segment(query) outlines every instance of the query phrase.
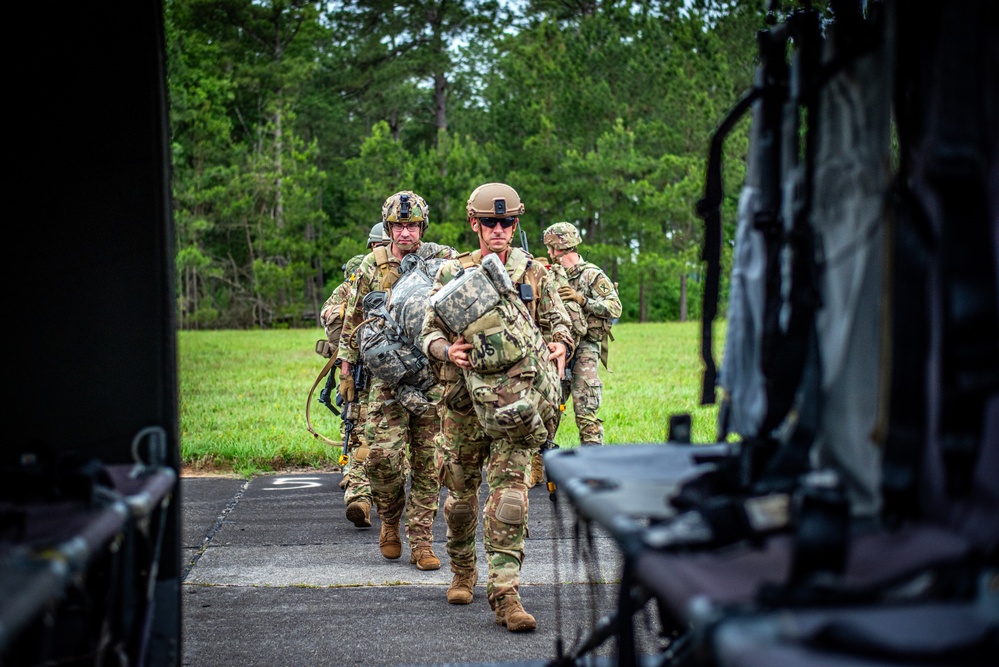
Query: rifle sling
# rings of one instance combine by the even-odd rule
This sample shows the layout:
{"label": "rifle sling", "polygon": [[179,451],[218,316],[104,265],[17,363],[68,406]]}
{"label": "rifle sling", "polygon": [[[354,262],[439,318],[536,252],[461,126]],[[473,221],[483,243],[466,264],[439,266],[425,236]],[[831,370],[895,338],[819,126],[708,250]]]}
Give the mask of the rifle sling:
{"label": "rifle sling", "polygon": [[[317,377],[308,394],[306,405],[306,418],[308,431],[316,438],[328,445],[339,447],[342,443],[332,441],[319,433],[313,428],[310,415],[311,403],[314,392],[319,383],[329,374],[337,359],[334,354],[327,362]],[[338,415],[340,414],[335,407],[330,406],[331,410]]]}

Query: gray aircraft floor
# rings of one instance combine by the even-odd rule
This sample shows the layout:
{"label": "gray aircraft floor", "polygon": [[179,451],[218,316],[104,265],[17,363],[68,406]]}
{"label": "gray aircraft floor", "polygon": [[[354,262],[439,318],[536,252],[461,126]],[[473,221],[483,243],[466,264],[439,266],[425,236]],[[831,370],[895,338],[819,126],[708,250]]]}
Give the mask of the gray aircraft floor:
{"label": "gray aircraft floor", "polygon": [[[424,572],[409,563],[408,546],[399,560],[387,560],[378,552],[379,521],[374,515],[372,528],[358,529],[345,519],[339,472],[260,476],[249,481],[222,477],[183,477],[181,483],[183,570],[182,664],[192,666],[351,665],[381,667],[502,663],[542,665],[556,658],[556,641],[560,636],[567,652],[588,634],[594,621],[615,608],[622,561],[612,539],[597,532],[592,538],[592,555],[581,550],[573,534],[572,510],[564,506],[555,522],[555,505],[542,485],[530,490],[529,530],[521,589],[524,607],[539,620],[536,632],[512,633],[495,624],[485,596],[486,566],[479,525],[479,581],[471,605],[449,605],[444,595],[452,577],[444,544],[446,529],[441,513],[434,523],[435,552],[442,562],[441,570]],[[613,662],[615,643],[611,639],[592,655],[602,663]],[[649,647],[656,645],[652,619],[644,629],[639,622],[639,640]]]}

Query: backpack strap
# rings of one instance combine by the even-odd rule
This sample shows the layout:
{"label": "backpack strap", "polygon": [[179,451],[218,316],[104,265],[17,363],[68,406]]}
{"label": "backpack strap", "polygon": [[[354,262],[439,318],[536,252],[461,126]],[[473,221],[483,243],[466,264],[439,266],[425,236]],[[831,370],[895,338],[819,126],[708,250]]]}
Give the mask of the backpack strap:
{"label": "backpack strap", "polygon": [[[511,248],[507,257],[515,260],[514,267],[510,280],[516,285],[527,283],[532,287],[533,299],[526,303],[531,313],[532,319],[537,322],[537,305],[539,297],[539,284],[538,269],[534,268],[535,262],[531,256],[521,249],[517,248]],[[538,264],[539,269],[544,270],[542,265]]]}
{"label": "backpack strap", "polygon": [[702,297],[701,340],[701,356],[704,367],[702,378],[701,405],[713,405],[715,401],[715,390],[717,382],[717,368],[713,353],[712,333],[714,320],[717,314],[720,288],[722,233],[721,207],[723,199],[722,162],[724,139],[760,95],[761,89],[757,87],[745,95],[727,115],[712,136],[705,178],[705,194],[696,204],[696,213],[704,222],[704,238],[700,257],[705,263],[705,280]]}
{"label": "backpack strap", "polygon": [[481,251],[475,251],[473,252],[464,252],[459,254],[457,258],[461,265],[462,269],[468,269],[481,263]]}
{"label": "backpack strap", "polygon": [[400,276],[398,261],[394,261],[394,256],[390,254],[389,246],[380,246],[373,249],[373,253],[375,257],[376,264],[380,278],[380,290],[387,291],[397,281]]}

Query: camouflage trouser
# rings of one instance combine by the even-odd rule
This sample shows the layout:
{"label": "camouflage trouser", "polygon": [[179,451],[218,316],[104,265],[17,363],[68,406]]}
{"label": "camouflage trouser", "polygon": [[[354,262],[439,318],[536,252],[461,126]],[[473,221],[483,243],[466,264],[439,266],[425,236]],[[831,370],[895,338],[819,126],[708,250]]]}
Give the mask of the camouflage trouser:
{"label": "camouflage trouser", "polygon": [[478,521],[478,494],[482,481],[482,469],[484,465],[488,492],[483,512],[484,545],[488,560],[487,597],[492,608],[506,595],[520,600],[518,591],[528,516],[527,478],[532,454],[537,450],[537,445],[524,446],[530,439],[516,444],[508,438],[494,439],[485,434],[474,412],[465,415],[453,411],[441,405],[442,435],[439,451],[442,469],[442,480],[450,492],[443,508],[448,530],[447,551],[454,570],[476,569],[475,537]]}
{"label": "camouflage trouser", "polygon": [[[436,451],[435,438],[440,430],[438,414],[433,407],[420,417],[413,415],[396,400],[393,389],[383,381],[373,378],[370,392],[365,432],[371,450],[365,465],[375,507],[382,522],[392,524],[399,521],[406,509],[406,533],[411,547],[430,545],[433,540],[432,526],[439,507],[440,479]],[[441,392],[438,386],[424,392],[433,404],[439,401]],[[411,474],[409,496],[406,498],[407,478]]]}
{"label": "camouflage trouser", "polygon": [[[344,505],[360,500],[366,501],[370,504],[372,500],[371,489],[363,461],[355,461],[355,456],[362,447],[366,450],[368,441],[364,433],[368,406],[367,396],[359,401],[359,417],[351,434],[349,458],[345,473],[347,480],[347,486],[344,493]],[[346,425],[341,420],[341,439],[345,431]]]}
{"label": "camouflage trouser", "polygon": [[603,444],[603,429],[602,422],[597,416],[602,397],[602,383],[598,375],[600,343],[585,340],[581,340],[575,353],[576,358],[571,385],[571,391],[576,422],[581,444]]}

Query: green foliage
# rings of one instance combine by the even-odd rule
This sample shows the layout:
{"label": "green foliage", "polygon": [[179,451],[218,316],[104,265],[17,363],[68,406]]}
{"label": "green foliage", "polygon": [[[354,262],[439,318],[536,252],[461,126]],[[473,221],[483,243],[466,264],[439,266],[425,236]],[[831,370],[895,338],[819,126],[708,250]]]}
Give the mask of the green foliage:
{"label": "green foliage", "polygon": [[[763,3],[746,0],[660,0],[654,3],[565,3],[548,0],[502,6],[494,0],[410,0],[390,6],[368,1],[330,5],[275,0],[165,0],[173,159],[173,207],[177,230],[178,308],[181,328],[301,326],[323,304],[346,259],[364,250],[367,234],[387,196],[401,189],[414,189],[432,206],[427,239],[469,250],[474,242],[463,213],[469,192],[484,181],[507,181],[519,191],[527,208],[521,222],[534,252],[542,252],[541,231],[554,221],[568,220],[582,229],[586,252],[620,283],[625,321],[677,320],[684,309],[683,281],[689,318],[698,310],[701,226],[693,211],[702,189],[710,133],[753,79],[756,31],[763,26]],[[726,141],[724,218],[731,234],[748,142],[745,122]]]}
{"label": "green foliage", "polygon": [[[306,428],[305,407],[308,391],[326,361],[314,353],[314,341],[325,336],[319,328],[263,331],[182,331],[178,333],[180,391],[181,457],[188,466],[230,469],[245,473],[274,470],[290,466],[324,467],[334,465],[339,452],[311,435]],[[610,344],[609,370],[599,367],[604,386],[603,404],[599,416],[604,419],[606,443],[614,444],[664,441],[670,414],[684,412],[692,414],[694,442],[710,442],[714,438],[717,406],[699,406],[701,372],[699,324],[689,323],[620,324],[612,329],[616,340]],[[340,420],[317,401],[318,388],[310,412],[315,429],[331,440],[338,441]],[[570,402],[555,441],[562,447],[576,446],[578,436]],[[724,340],[717,341],[719,351]]]}

